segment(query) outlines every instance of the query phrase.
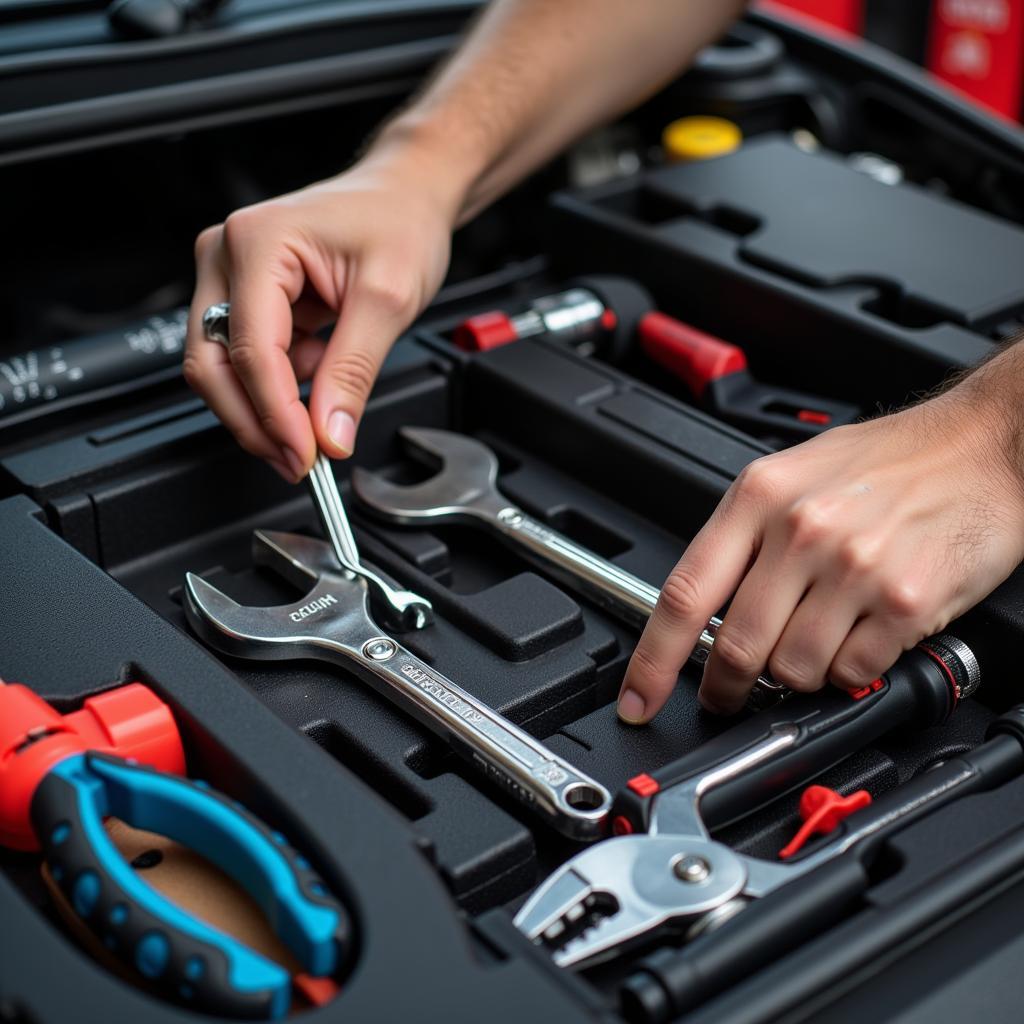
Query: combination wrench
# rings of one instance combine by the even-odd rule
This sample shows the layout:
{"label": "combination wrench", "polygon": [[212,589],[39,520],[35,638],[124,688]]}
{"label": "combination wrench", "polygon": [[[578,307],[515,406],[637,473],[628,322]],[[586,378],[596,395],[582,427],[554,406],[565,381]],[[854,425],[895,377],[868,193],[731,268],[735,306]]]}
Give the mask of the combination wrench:
{"label": "combination wrench", "polygon": [[184,604],[189,625],[212,647],[232,656],[258,660],[318,659],[347,668],[448,742],[471,763],[568,837],[587,842],[603,835],[611,802],[609,791],[382,632],[369,613],[367,580],[338,571],[330,546],[317,539],[281,532],[255,531],[253,543],[253,561],[276,572],[306,593],[293,604],[267,608],[242,606],[194,573],[186,573]]}
{"label": "combination wrench", "polygon": [[[421,525],[434,522],[456,522],[488,527],[507,542],[514,544],[530,561],[566,585],[596,601],[627,624],[642,629],[657,603],[660,590],[528,515],[500,492],[497,486],[498,461],[494,453],[483,443],[464,435],[438,429],[404,427],[398,432],[413,454],[440,462],[440,469],[432,478],[413,485],[400,485],[356,466],[352,472],[352,488],[362,504],[382,518],[407,525]],[[760,675],[747,703],[754,708],[769,706],[792,692],[766,675]],[[713,616],[697,640],[691,659],[701,664],[706,661],[723,620]]]}

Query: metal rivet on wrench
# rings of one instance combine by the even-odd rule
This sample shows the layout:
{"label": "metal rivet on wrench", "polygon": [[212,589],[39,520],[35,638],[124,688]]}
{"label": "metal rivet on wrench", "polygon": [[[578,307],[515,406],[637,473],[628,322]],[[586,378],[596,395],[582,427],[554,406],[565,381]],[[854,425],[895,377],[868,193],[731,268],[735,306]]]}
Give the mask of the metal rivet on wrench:
{"label": "metal rivet on wrench", "polygon": [[363,647],[362,651],[363,655],[373,661],[384,661],[390,659],[397,651],[397,646],[390,639],[381,637],[367,642]]}
{"label": "metal rivet on wrench", "polygon": [[707,860],[698,856],[688,855],[677,860],[673,866],[673,871],[676,877],[681,881],[692,884],[703,882],[708,878],[711,872],[711,867]]}
{"label": "metal rivet on wrench", "polygon": [[[441,429],[401,428],[400,435],[414,454],[425,454],[441,462],[441,469],[430,479],[409,486],[396,484],[358,467],[352,473],[352,490],[367,508],[388,520],[408,525],[447,521],[468,523],[487,527],[520,549],[525,557],[567,586],[586,595],[629,624],[641,629],[655,608],[659,590],[538,521],[514,505],[497,488],[498,459],[488,447],[473,438]],[[767,676],[759,676],[747,705],[757,709],[774,703],[792,692]],[[702,632],[692,658],[700,663],[706,660],[722,621],[714,616]]]}
{"label": "metal rivet on wrench", "polygon": [[[434,620],[431,602],[414,592],[398,587],[390,578],[363,565],[337,486],[330,461],[323,452],[319,451],[307,480],[321,523],[341,567],[351,574],[363,577],[369,585],[373,607],[388,627],[400,630],[423,628]],[[230,303],[224,302],[207,307],[201,320],[206,338],[228,347],[230,330]]]}

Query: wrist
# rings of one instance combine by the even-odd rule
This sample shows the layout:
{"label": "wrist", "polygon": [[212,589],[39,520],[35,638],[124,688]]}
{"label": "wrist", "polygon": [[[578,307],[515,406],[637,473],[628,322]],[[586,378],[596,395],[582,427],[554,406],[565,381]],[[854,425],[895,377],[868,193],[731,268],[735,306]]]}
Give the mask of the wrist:
{"label": "wrist", "polygon": [[461,215],[482,168],[482,158],[471,146],[459,144],[452,134],[446,135],[435,121],[410,111],[385,125],[372,142],[360,162],[362,166],[397,175],[419,191],[426,190],[443,211],[453,230],[459,224]]}

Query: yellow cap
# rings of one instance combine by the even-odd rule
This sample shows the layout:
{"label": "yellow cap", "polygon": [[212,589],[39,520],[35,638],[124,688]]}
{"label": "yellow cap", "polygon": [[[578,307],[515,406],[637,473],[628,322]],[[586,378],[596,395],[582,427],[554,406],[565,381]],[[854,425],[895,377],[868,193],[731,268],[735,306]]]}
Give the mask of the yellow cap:
{"label": "yellow cap", "polygon": [[736,124],[725,119],[709,116],[689,116],[674,121],[666,126],[662,134],[662,144],[668,159],[683,161],[706,159],[721,156],[738,149],[742,142],[742,133]]}

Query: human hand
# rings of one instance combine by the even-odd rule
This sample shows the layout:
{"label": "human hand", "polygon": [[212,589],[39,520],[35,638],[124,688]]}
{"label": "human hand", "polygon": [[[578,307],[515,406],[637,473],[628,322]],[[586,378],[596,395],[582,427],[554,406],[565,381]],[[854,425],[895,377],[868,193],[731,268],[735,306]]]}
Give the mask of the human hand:
{"label": "human hand", "polygon": [[[183,369],[187,381],[201,395],[246,450],[267,460],[289,481],[298,481],[311,468],[318,446],[335,458],[352,453],[359,420],[381,365],[392,343],[432,299],[447,269],[451,233],[460,202],[428,160],[393,150],[372,154],[344,174],[285,196],[239,210],[201,234],[196,242],[197,283],[191,309]],[[204,338],[201,320],[206,307],[225,300],[231,303],[229,349]],[[309,411],[300,400],[298,383],[313,376]],[[337,317],[337,324],[326,346],[314,333]]]}
{"label": "human hand", "polygon": [[741,708],[758,674],[767,668],[776,680],[803,693],[821,688],[827,680],[845,688],[861,688],[886,671],[906,649],[940,630],[986,595],[1024,558],[1024,485],[1018,415],[1007,416],[978,400],[969,380],[932,401],[869,422],[836,428],[794,448],[756,460],[742,472],[670,575],[628,667],[619,700],[619,715],[628,722],[647,722],[665,703],[707,620],[733,595],[705,669],[699,699],[707,709],[728,714]]}

